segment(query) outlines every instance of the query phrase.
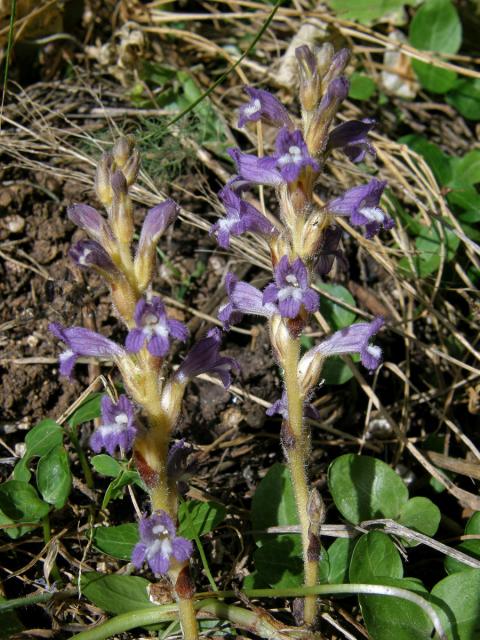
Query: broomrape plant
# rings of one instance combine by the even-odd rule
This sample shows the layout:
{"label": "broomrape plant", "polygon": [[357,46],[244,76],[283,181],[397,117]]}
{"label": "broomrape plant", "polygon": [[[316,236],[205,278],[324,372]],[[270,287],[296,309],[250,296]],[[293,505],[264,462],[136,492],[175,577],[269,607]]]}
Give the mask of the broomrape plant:
{"label": "broomrape plant", "polygon": [[180,208],[171,200],[167,200],[149,210],[143,223],[138,243],[134,248],[133,207],[128,188],[136,181],[139,168],[139,155],[130,138],[120,138],[110,153],[105,153],[99,163],[96,176],[96,194],[108,213],[107,219],[88,204],[74,204],[68,211],[69,218],[89,234],[90,239],[80,241],[71,248],[70,255],[78,267],[92,269],[101,275],[109,286],[114,309],[128,332],[123,346],[83,327],[65,327],[57,323],[50,324],[50,331],[67,346],[60,356],[60,374],[71,377],[78,357],[87,356],[112,359],[121,374],[126,393],[116,398],[103,397],[101,405],[101,424],[92,435],[89,446],[96,452],[103,450],[123,457],[132,450],[137,468],[149,492],[152,512],[141,518],[139,525],[140,540],[133,550],[132,562],[139,570],[146,562],[157,577],[167,577],[177,604],[184,637],[190,640],[198,637],[196,617],[192,599],[194,587],[189,570],[189,562],[193,549],[190,541],[176,534],[179,495],[190,449],[183,440],[171,445],[186,386],[191,378],[205,372],[218,375],[226,388],[230,385],[230,370],[239,368],[234,359],[219,355],[221,331],[215,328],[192,347],[175,373],[166,371],[165,362],[173,340],[185,341],[189,338],[185,324],[169,316],[160,297],[151,295],[151,283],[155,267],[157,243],[167,227],[175,221]]}
{"label": "broomrape plant", "polygon": [[[310,587],[317,585],[320,547],[319,532],[324,517],[323,503],[318,492],[309,488],[307,469],[310,445],[304,417],[313,411],[309,399],[320,378],[326,357],[342,354],[359,354],[363,365],[371,372],[381,363],[382,350],[371,341],[384,323],[382,318],[354,324],[335,333],[301,355],[301,336],[311,317],[319,308],[319,296],[313,287],[315,280],[329,272],[335,261],[345,261],[339,246],[342,234],[335,218],[346,217],[351,225],[362,229],[366,238],[373,238],[382,228],[391,229],[395,222],[381,209],[380,200],[386,183],[373,178],[369,183],[351,188],[342,195],[320,203],[315,193],[332,150],[340,148],[351,162],[359,162],[376,152],[366,137],[375,123],[369,119],[349,121],[332,128],[334,119],[348,93],[348,82],[343,74],[349,59],[349,52],[345,48],[335,54],[332,46],[327,44],[316,50],[303,45],[296,50],[300,77],[301,124],[297,123],[275,96],[264,90],[246,87],[250,101],[240,108],[239,128],[259,120],[277,129],[275,152],[261,158],[232,148],[229,152],[237,167],[237,173],[218,194],[227,214],[210,229],[221,247],[228,248],[232,237],[249,231],[260,235],[269,243],[273,281],[262,291],[228,273],[225,282],[229,302],[220,307],[219,318],[227,330],[247,313],[267,318],[274,356],[283,374],[284,394],[271,407],[269,414],[278,413],[283,417],[281,437],[292,480],[302,535],[305,586]],[[246,192],[256,185],[274,186],[279,215],[267,217],[244,198]],[[311,626],[316,620],[316,597],[308,596],[304,599],[303,621]]]}

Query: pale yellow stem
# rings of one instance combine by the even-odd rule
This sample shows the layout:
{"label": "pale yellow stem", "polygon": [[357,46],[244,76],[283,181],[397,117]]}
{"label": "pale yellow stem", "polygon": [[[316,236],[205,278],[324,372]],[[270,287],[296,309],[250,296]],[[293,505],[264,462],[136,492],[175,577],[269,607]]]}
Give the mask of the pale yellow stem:
{"label": "pale yellow stem", "polygon": [[[318,561],[309,560],[308,553],[310,543],[309,536],[310,520],[308,512],[309,489],[306,470],[307,446],[303,425],[303,408],[304,400],[297,373],[300,354],[300,340],[290,337],[284,353],[284,360],[282,364],[288,403],[288,418],[292,441],[285,443],[288,461],[300,524],[302,541],[304,568],[304,580],[305,586],[316,586],[318,577]],[[311,625],[316,621],[316,596],[307,596],[304,600],[304,620],[306,624]]]}

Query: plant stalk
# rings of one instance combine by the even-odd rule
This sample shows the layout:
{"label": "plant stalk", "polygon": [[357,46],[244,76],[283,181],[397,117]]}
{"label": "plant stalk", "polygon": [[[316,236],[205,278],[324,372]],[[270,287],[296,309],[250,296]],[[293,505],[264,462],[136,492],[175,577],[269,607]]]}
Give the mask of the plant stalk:
{"label": "plant stalk", "polygon": [[[301,531],[304,568],[304,583],[306,587],[315,587],[318,579],[318,560],[309,558],[310,536],[309,537],[310,522],[308,507],[309,493],[306,466],[308,449],[303,426],[303,408],[304,400],[297,373],[300,354],[300,340],[290,336],[287,342],[282,365],[284,372],[284,380],[288,403],[288,427],[290,431],[291,438],[287,437],[284,442],[295,498]],[[315,595],[309,595],[304,598],[304,622],[308,625],[314,625],[317,613],[317,600]]]}

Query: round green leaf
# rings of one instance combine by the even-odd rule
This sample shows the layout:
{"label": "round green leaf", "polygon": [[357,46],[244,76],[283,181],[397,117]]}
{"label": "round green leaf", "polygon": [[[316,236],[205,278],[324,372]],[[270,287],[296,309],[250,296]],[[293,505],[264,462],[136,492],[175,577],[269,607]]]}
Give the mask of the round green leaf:
{"label": "round green leaf", "polygon": [[426,63],[412,58],[411,64],[423,88],[433,93],[444,94],[451,90],[455,85],[457,81],[457,76],[456,72],[436,66],[430,63]]}
{"label": "round green leaf", "polygon": [[397,518],[403,506],[408,501],[408,490],[401,478],[386,463],[371,457],[352,454],[346,454],[335,459],[329,467],[328,476],[329,488],[336,506],[342,515],[350,522],[357,524],[365,520],[380,518]]}
{"label": "round green leaf", "polygon": [[466,118],[472,120],[480,120],[480,79],[476,78],[472,79],[463,79],[458,81],[446,97],[446,101],[457,109],[460,114]]}
{"label": "round green leaf", "polygon": [[40,422],[28,432],[25,438],[25,452],[23,457],[17,464],[14,470],[14,479],[21,481],[28,482],[31,477],[31,473],[28,467],[30,460],[35,457],[46,455],[49,451],[63,442],[63,437],[64,433],[62,427],[53,420],[47,419]]}
{"label": "round green leaf", "polygon": [[355,307],[355,300],[348,290],[344,286],[326,283],[318,283],[318,287],[321,291],[338,300],[338,302],[331,300],[325,296],[320,295],[320,311],[327,321],[333,330],[341,329],[352,324],[356,318],[356,314],[343,306],[341,303],[344,302],[351,306]]}
{"label": "round green leaf", "polygon": [[[359,600],[363,617],[371,640],[426,640],[430,638],[433,626],[428,616],[418,605],[398,597],[382,596],[360,596]],[[389,586],[407,589],[413,591],[428,600],[428,593],[421,583],[411,579],[380,578],[377,582]]]}
{"label": "round green leaf", "polygon": [[226,510],[222,505],[212,501],[208,502],[203,502],[196,500],[190,500],[181,503],[179,509],[178,517],[179,521],[178,535],[194,540],[195,536],[201,536],[211,531],[225,518]]}
{"label": "round green leaf", "polygon": [[150,583],[145,579],[137,576],[119,575],[114,574],[106,575],[94,572],[90,572],[82,575],[81,580],[82,594],[88,599],[101,609],[108,612],[116,614],[120,614],[135,610],[154,607],[150,601],[147,592],[147,588]]}
{"label": "round green leaf", "polygon": [[271,468],[259,484],[253,497],[251,515],[253,530],[264,530],[271,526],[290,525],[298,524],[298,517],[293,489],[289,472],[286,466],[276,462]]}
{"label": "round green leaf", "polygon": [[457,12],[454,6],[450,0],[427,0],[418,10],[410,24],[409,35],[410,43],[419,50],[424,50],[447,53],[456,53],[460,48],[462,37],[462,29],[460,20]]}
{"label": "round green leaf", "polygon": [[[460,543],[456,548],[456,550],[460,551],[473,558],[480,559],[480,539],[472,539]],[[444,563],[445,571],[449,574],[471,570],[471,567],[459,561],[452,557],[446,556]]]}
{"label": "round green leaf", "polygon": [[448,184],[452,177],[452,170],[449,157],[436,145],[421,136],[414,134],[410,134],[399,139],[399,142],[406,144],[417,153],[423,157],[431,169],[437,181],[440,185],[444,185]]}
{"label": "round green leaf", "polygon": [[122,472],[122,467],[118,461],[112,457],[106,454],[101,454],[91,457],[91,463],[94,469],[99,473],[106,476],[115,478]]}
{"label": "round green leaf", "polygon": [[52,450],[46,455],[41,457],[37,465],[36,478],[37,486],[44,500],[58,509],[62,508],[65,504],[69,496],[72,485],[72,479],[69,462],[68,455],[62,444]]}
{"label": "round green leaf", "polygon": [[360,537],[352,554],[349,571],[350,583],[378,583],[378,579],[384,577],[399,578],[403,578],[403,566],[400,554],[388,535],[379,531],[372,531]]}
{"label": "round green leaf", "polygon": [[[33,487],[26,482],[15,480],[10,480],[0,485],[0,529],[3,524],[37,523],[48,513],[50,508],[48,504],[41,500]],[[36,524],[31,524],[27,525],[9,528],[4,529],[8,536],[15,539],[23,535],[37,526]]]}
{"label": "round green leaf", "polygon": [[326,384],[331,385],[342,385],[352,379],[353,373],[345,362],[338,356],[334,356],[326,359],[322,369],[321,377],[324,379]]}
{"label": "round green leaf", "polygon": [[[409,528],[426,535],[432,537],[436,532],[440,523],[441,515],[440,511],[436,505],[430,500],[424,497],[414,497],[407,502],[402,508],[399,519],[399,523]],[[405,546],[416,546],[418,543],[414,541],[404,541]]]}
{"label": "round green leaf", "polygon": [[138,524],[134,523],[127,523],[117,526],[103,526],[94,529],[93,542],[96,548],[103,552],[108,554],[116,558],[129,561],[134,547],[139,540]]}
{"label": "round green leaf", "polygon": [[339,584],[348,582],[350,561],[355,545],[356,541],[350,538],[338,538],[328,547],[327,554],[329,566],[329,571],[327,581],[330,584]]}
{"label": "round green leaf", "polygon": [[277,588],[297,587],[303,585],[303,571],[302,548],[300,536],[293,534],[283,534],[285,535],[271,536],[263,541],[262,546],[255,550],[254,555],[255,567],[262,581],[266,582],[270,587]]}
{"label": "round green leaf", "polygon": [[416,0],[377,0],[373,3],[372,0],[328,0],[328,3],[338,16],[344,19],[351,20],[356,20],[363,23],[369,23],[383,17],[402,11],[403,5],[409,5],[414,4]]}
{"label": "round green leaf", "polygon": [[470,535],[480,535],[480,511],[473,514],[468,521],[465,530],[465,534]]}
{"label": "round green leaf", "polygon": [[449,640],[477,640],[480,636],[480,569],[472,569],[448,576],[435,585],[431,593],[431,600],[436,607],[445,629]]}
{"label": "round green leaf", "polygon": [[348,96],[352,99],[361,100],[367,100],[373,96],[377,89],[375,82],[368,76],[358,73],[352,73],[349,79],[350,83]]}

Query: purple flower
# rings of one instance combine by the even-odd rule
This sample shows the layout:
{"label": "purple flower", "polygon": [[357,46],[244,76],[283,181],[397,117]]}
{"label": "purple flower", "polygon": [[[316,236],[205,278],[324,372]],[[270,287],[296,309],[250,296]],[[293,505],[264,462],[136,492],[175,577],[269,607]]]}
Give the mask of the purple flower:
{"label": "purple flower", "polygon": [[353,226],[361,226],[365,225],[365,237],[368,239],[376,235],[382,227],[387,230],[392,228],[395,224],[394,220],[389,216],[378,206],[381,196],[386,185],[386,181],[380,181],[374,178],[366,185],[362,185],[352,188],[339,197],[327,204],[328,212],[334,215],[349,216],[350,222]]}
{"label": "purple flower", "polygon": [[268,285],[264,291],[263,296],[263,304],[277,303],[279,311],[282,317],[291,318],[295,318],[299,314],[302,304],[307,311],[312,313],[318,309],[319,301],[319,297],[317,293],[308,286],[308,273],[304,264],[300,258],[295,259],[291,264],[287,256],[283,256],[279,262],[275,269],[275,282]]}
{"label": "purple flower", "polygon": [[154,297],[149,304],[144,298],[140,299],[136,306],[134,314],[134,319],[137,327],[129,331],[125,344],[127,351],[135,353],[139,351],[146,342],[146,348],[153,356],[162,357],[166,355],[169,349],[170,343],[170,337],[183,341],[187,339],[188,335],[188,331],[184,324],[179,321],[170,318],[166,315],[164,303],[159,297]]}
{"label": "purple flower", "polygon": [[213,328],[207,334],[207,336],[198,341],[190,350],[177,371],[175,378],[179,383],[184,384],[190,379],[203,373],[209,373],[218,375],[226,389],[231,383],[231,370],[239,370],[239,365],[233,358],[220,355],[219,351],[221,340],[221,331],[217,328]]}
{"label": "purple flower", "polygon": [[97,333],[82,327],[76,327],[66,328],[58,323],[50,323],[48,328],[57,338],[61,340],[67,345],[67,349],[60,356],[60,375],[71,377],[73,368],[77,360],[81,356],[95,356],[100,357],[115,358],[124,354],[124,350],[116,343]]}
{"label": "purple flower", "polygon": [[[266,410],[266,415],[271,416],[277,414],[281,415],[284,420],[288,420],[288,404],[287,395],[285,391],[282,394],[281,398],[276,401]],[[320,420],[320,415],[316,408],[306,399],[304,403],[304,416],[314,420]]]}
{"label": "purple flower", "polygon": [[239,176],[233,179],[237,183],[242,184],[245,182],[249,183],[276,186],[282,184],[284,180],[281,173],[277,168],[277,158],[274,156],[268,156],[260,158],[254,155],[242,153],[238,148],[231,148],[227,150],[229,154],[236,163]]}
{"label": "purple flower", "polygon": [[290,129],[293,125],[288,112],[284,106],[269,92],[261,89],[256,89],[252,87],[245,87],[244,89],[250,98],[250,102],[240,107],[240,114],[238,122],[238,128],[244,127],[247,122],[255,122],[260,120],[277,127],[288,126]]}
{"label": "purple flower", "polygon": [[372,144],[368,141],[367,136],[369,132],[375,125],[375,120],[369,118],[361,120],[354,120],[343,123],[332,130],[329,135],[327,146],[327,150],[341,148],[351,161],[355,163],[363,161],[366,154],[369,153],[374,157],[376,153]]}
{"label": "purple flower", "polygon": [[246,282],[239,281],[236,275],[230,272],[226,274],[225,285],[229,301],[220,307],[218,314],[218,318],[223,324],[225,329],[229,330],[230,326],[239,322],[244,314],[253,315],[260,315],[268,318],[278,311],[276,305],[271,303],[264,304],[262,292]]}
{"label": "purple flower", "polygon": [[155,206],[148,211],[142,226],[138,247],[138,252],[142,252],[148,249],[152,244],[155,249],[156,244],[163,233],[175,220],[180,210],[177,204],[172,199],[168,199]]}
{"label": "purple flower", "polygon": [[317,162],[310,156],[301,131],[297,130],[292,132],[284,127],[279,133],[276,140],[276,153],[277,163],[282,177],[285,182],[290,183],[295,182],[304,168],[310,165],[314,171],[318,171],[319,167]]}
{"label": "purple flower", "polygon": [[109,396],[103,395],[101,403],[102,424],[95,429],[90,439],[90,446],[96,454],[104,448],[113,457],[116,447],[125,452],[129,451],[132,447],[137,431],[134,418],[134,407],[125,394],[120,396],[117,403],[114,403]]}
{"label": "purple flower", "polygon": [[299,365],[299,370],[301,377],[309,366],[315,356],[326,357],[343,354],[350,354],[359,353],[361,358],[361,362],[368,370],[373,371],[379,366],[382,358],[382,352],[381,348],[370,343],[371,339],[379,330],[383,326],[384,322],[383,318],[378,317],[369,323],[357,323],[336,332],[330,337],[308,351],[301,359]]}
{"label": "purple flower", "polygon": [[140,541],[134,548],[132,554],[132,562],[139,570],[146,560],[152,571],[159,576],[167,573],[173,561],[184,563],[189,559],[193,551],[192,543],[188,540],[176,535],[176,529],[173,521],[165,511],[157,511],[149,517],[141,518],[139,525]]}
{"label": "purple flower", "polygon": [[212,226],[209,233],[216,235],[219,245],[224,248],[229,248],[231,235],[241,235],[247,231],[251,231],[269,235],[273,234],[275,229],[268,219],[264,216],[252,205],[241,199],[237,193],[228,187],[224,187],[219,193],[219,196],[223,202],[227,215]]}
{"label": "purple flower", "polygon": [[110,274],[114,274],[118,277],[119,273],[113,262],[108,254],[100,244],[94,240],[84,239],[74,244],[68,252],[71,259],[81,268],[91,267]]}
{"label": "purple flower", "polygon": [[89,233],[93,238],[99,242],[101,242],[105,236],[111,237],[106,221],[96,209],[86,204],[73,204],[67,208],[67,214],[71,221],[79,227]]}

